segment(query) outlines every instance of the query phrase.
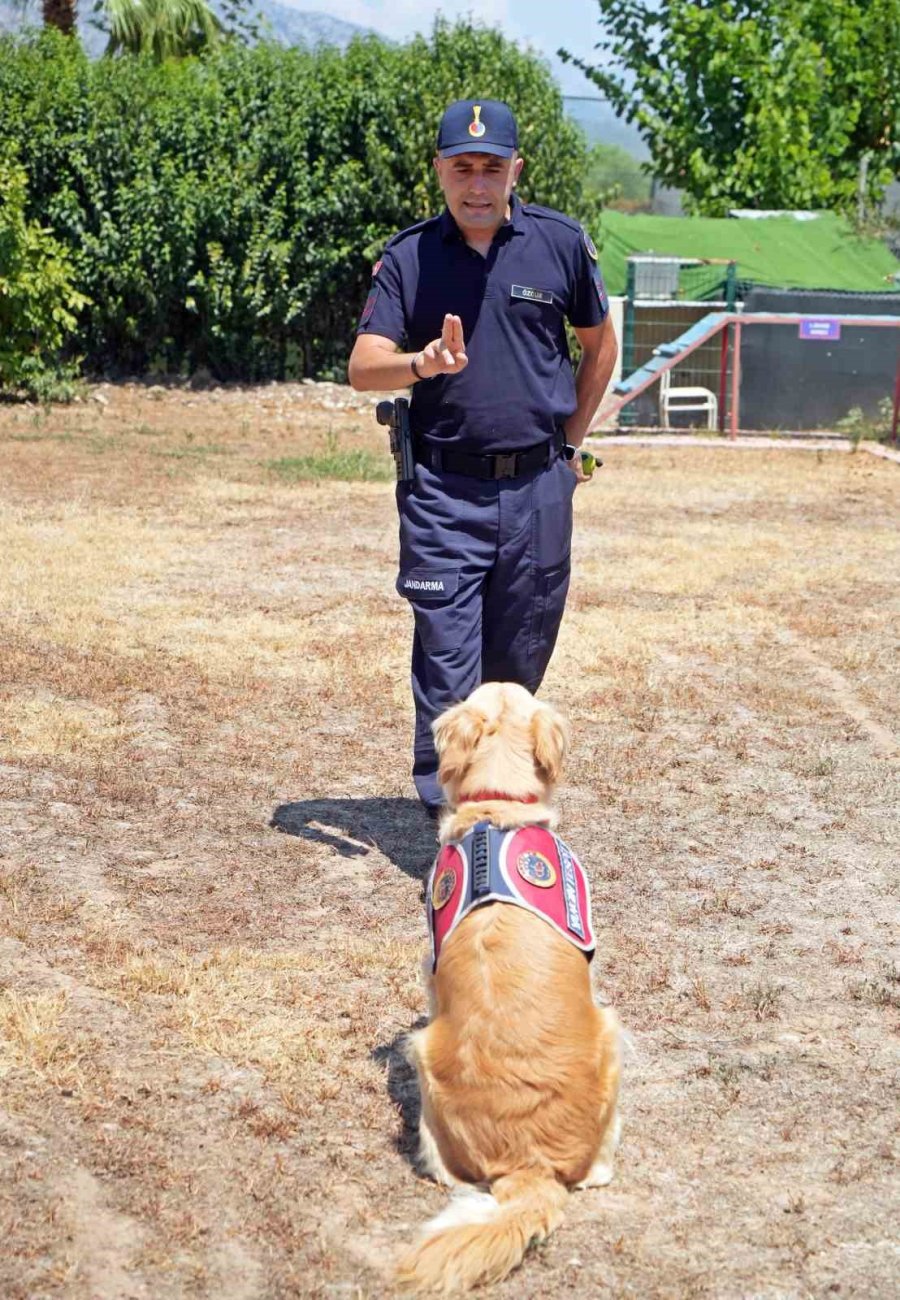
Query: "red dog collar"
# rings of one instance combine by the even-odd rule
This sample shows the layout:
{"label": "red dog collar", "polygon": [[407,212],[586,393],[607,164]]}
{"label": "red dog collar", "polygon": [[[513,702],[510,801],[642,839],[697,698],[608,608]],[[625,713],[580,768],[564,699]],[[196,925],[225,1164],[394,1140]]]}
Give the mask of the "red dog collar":
{"label": "red dog collar", "polygon": [[495,791],[480,791],[473,794],[459,797],[458,803],[498,801],[528,804],[538,803],[539,799],[538,795],[517,796]]}

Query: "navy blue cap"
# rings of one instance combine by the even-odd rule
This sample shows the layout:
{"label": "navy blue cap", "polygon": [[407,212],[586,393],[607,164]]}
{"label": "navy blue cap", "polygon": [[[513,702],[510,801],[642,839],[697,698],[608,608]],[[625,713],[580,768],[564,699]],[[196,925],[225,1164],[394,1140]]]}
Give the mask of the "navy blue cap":
{"label": "navy blue cap", "polygon": [[468,152],[486,153],[508,158],[513,156],[518,146],[518,134],[515,118],[510,108],[503,102],[485,99],[478,100],[466,99],[451,104],[443,114],[438,131],[437,150],[441,157],[449,157]]}

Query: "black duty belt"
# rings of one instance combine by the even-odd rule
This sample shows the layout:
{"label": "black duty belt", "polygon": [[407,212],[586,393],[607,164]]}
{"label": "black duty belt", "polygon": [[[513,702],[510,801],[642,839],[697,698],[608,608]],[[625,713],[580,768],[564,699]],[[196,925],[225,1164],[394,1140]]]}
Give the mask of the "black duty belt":
{"label": "black duty belt", "polygon": [[515,452],[484,455],[439,448],[417,441],[414,447],[414,459],[435,471],[454,473],[486,480],[513,478],[547,466],[562,447],[562,438],[549,440]]}

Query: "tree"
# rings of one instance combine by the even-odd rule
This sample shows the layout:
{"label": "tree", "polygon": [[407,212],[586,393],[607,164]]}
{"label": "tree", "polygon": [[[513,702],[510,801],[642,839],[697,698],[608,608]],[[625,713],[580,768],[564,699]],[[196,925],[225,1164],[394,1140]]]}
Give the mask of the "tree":
{"label": "tree", "polygon": [[[183,57],[217,45],[228,30],[249,27],[243,12],[251,0],[226,0],[226,15],[234,21],[226,28],[204,0],[94,0],[95,24],[110,35],[106,54],[126,53],[137,54],[148,52],[158,62],[171,57]],[[75,36],[77,29],[77,0],[42,0],[42,17],[44,26],[53,28],[68,36]],[[16,0],[22,8],[28,0]]]}
{"label": "tree", "polygon": [[108,54],[123,52],[134,54],[149,52],[158,63],[169,57],[182,57],[216,45],[222,37],[224,26],[203,0],[102,0],[100,8],[109,30]]}
{"label": "tree", "polygon": [[649,146],[658,179],[686,191],[688,209],[710,216],[723,215],[732,207],[865,209],[878,203],[900,159],[900,0],[598,0],[602,36],[598,44],[624,71],[592,66],[560,50],[561,57],[576,64],[640,130]]}
{"label": "tree", "polygon": [[624,148],[616,145],[597,143],[590,150],[586,178],[587,186],[602,197],[604,206],[618,207],[624,210],[633,210],[647,204],[650,197],[651,181],[645,166]]}
{"label": "tree", "polygon": [[45,26],[52,26],[65,35],[74,35],[76,30],[76,23],[77,7],[76,0],[42,0],[42,18]]}

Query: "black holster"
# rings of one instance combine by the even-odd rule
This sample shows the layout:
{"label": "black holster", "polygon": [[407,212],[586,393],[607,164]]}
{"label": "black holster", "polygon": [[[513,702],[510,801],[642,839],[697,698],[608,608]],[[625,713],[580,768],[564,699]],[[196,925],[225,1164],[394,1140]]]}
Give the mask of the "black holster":
{"label": "black holster", "polygon": [[414,459],[409,417],[409,400],[404,398],[379,402],[376,408],[376,418],[379,423],[388,427],[391,453],[395,463],[397,481],[401,483],[411,481],[414,475]]}

